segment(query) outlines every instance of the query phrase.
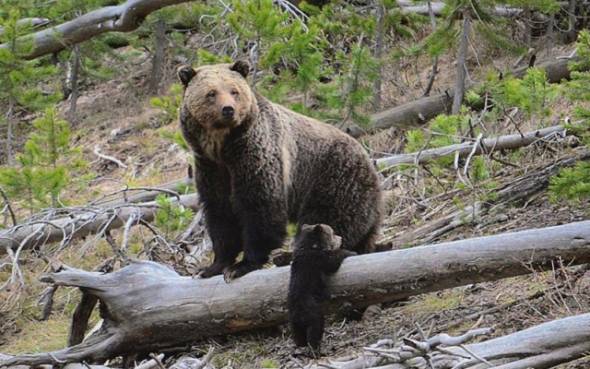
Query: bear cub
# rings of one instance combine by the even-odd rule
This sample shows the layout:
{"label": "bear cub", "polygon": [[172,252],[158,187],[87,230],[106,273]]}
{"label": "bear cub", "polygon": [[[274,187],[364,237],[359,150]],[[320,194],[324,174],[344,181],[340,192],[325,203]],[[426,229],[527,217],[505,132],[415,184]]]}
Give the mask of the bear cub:
{"label": "bear cub", "polygon": [[301,347],[310,347],[313,355],[319,354],[320,344],[324,330],[324,316],[322,302],[329,298],[326,283],[327,276],[336,272],[346,257],[357,254],[351,251],[340,248],[341,244],[341,237],[335,235],[331,227],[325,224],[309,225],[304,224],[295,238],[293,260],[291,267],[290,281],[288,295],[288,308],[289,320],[296,346]]}

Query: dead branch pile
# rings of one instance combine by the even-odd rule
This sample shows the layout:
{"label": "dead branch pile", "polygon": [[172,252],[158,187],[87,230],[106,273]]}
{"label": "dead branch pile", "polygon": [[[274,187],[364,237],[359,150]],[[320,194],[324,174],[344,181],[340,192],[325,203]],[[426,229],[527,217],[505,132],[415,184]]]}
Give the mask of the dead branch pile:
{"label": "dead branch pile", "polygon": [[[154,352],[166,347],[174,347],[203,338],[276,325],[286,321],[286,294],[289,275],[289,267],[273,268],[251,273],[229,284],[225,283],[220,276],[205,280],[182,277],[165,266],[151,262],[133,262],[129,266],[108,274],[90,272],[64,267],[41,280],[55,285],[79,287],[85,296],[90,296],[101,302],[102,327],[85,341],[74,346],[50,353],[17,356],[6,361],[2,365],[35,365],[92,360],[96,361],[139,352]],[[537,229],[353,257],[347,259],[328,285],[332,298],[328,308],[333,311],[344,303],[362,307],[387,301],[394,301],[418,294],[474,283],[499,279],[552,268],[557,261],[572,265],[590,262],[590,221],[559,226]],[[76,326],[86,326],[87,320],[77,318],[73,321],[72,331],[81,331]]]}

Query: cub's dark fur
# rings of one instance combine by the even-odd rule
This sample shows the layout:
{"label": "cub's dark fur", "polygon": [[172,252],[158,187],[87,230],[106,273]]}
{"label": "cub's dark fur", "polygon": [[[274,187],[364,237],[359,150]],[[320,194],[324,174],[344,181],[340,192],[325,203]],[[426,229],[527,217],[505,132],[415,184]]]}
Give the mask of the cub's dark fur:
{"label": "cub's dark fur", "polygon": [[341,244],[341,238],[334,235],[332,228],[323,224],[317,225],[303,225],[294,242],[294,252],[291,270],[288,298],[288,307],[289,319],[296,346],[309,346],[314,352],[319,350],[324,328],[324,316],[322,302],[329,298],[326,288],[326,276],[335,273],[339,268],[345,258],[356,253],[339,248]]}
{"label": "cub's dark fur", "polygon": [[[343,248],[361,253],[372,251],[375,237],[379,229],[381,218],[381,195],[377,173],[363,147],[355,140],[334,127],[299,114],[272,102],[252,91],[246,80],[249,69],[248,63],[238,62],[231,64],[205,66],[195,69],[188,67],[179,68],[178,75],[185,87],[183,102],[180,111],[180,121],[183,133],[195,156],[195,178],[215,256],[213,264],[200,273],[202,277],[209,277],[224,272],[227,279],[237,278],[267,263],[270,251],[282,246],[286,235],[286,226],[289,221],[299,224],[328,224],[342,237]],[[244,250],[244,259],[236,264],[235,259]]]}

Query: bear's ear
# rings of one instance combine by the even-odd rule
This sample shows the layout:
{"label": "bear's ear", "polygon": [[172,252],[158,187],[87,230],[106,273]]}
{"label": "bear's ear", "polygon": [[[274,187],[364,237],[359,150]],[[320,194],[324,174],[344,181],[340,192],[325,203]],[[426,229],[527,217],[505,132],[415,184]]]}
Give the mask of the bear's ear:
{"label": "bear's ear", "polygon": [[192,78],[196,75],[196,72],[191,66],[185,65],[181,66],[177,69],[177,74],[179,78],[179,79],[185,87],[188,86],[188,85]]}
{"label": "bear's ear", "polygon": [[234,63],[230,68],[230,70],[235,71],[239,73],[245,78],[248,76],[250,69],[250,65],[247,61],[241,60],[239,60]]}
{"label": "bear's ear", "polygon": [[316,224],[318,225],[315,225],[313,230],[315,234],[319,236],[323,234],[324,233],[324,229],[322,225],[320,224]]}

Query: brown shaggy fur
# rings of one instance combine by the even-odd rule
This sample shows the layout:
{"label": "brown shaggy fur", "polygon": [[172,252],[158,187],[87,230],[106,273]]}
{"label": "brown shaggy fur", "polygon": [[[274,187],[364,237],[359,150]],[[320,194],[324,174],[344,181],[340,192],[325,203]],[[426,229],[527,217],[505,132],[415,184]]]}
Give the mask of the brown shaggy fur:
{"label": "brown shaggy fur", "polygon": [[[288,221],[304,224],[328,224],[343,238],[343,248],[361,253],[371,252],[381,219],[381,195],[377,175],[365,151],[359,143],[336,128],[299,114],[271,102],[251,90],[246,81],[249,66],[241,61],[232,65],[224,64],[201,67],[195,70],[189,67],[180,67],[178,74],[185,87],[184,100],[180,112],[180,120],[184,136],[194,152],[196,168],[195,177],[215,255],[214,263],[202,272],[203,278],[226,272],[226,278],[237,278],[267,263],[270,251],[283,245]],[[245,251],[243,260],[234,264],[240,251]]]}
{"label": "brown shaggy fur", "polygon": [[294,255],[291,270],[287,307],[288,305],[289,320],[295,343],[298,347],[309,346],[314,355],[319,353],[320,345],[324,329],[324,315],[322,303],[329,298],[326,283],[327,276],[336,272],[345,258],[354,254],[354,252],[341,249],[341,238],[335,235],[331,227],[323,224],[313,225],[304,224],[297,235],[294,242]]}

